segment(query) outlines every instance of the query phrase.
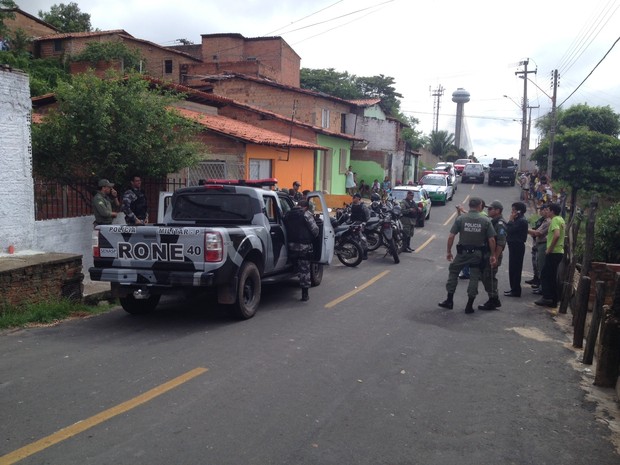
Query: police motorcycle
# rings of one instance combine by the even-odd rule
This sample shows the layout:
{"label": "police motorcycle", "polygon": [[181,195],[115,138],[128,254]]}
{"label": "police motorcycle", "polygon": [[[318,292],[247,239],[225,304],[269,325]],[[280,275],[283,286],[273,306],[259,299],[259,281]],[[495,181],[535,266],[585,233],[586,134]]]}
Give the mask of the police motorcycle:
{"label": "police motorcycle", "polygon": [[370,208],[371,218],[365,223],[364,234],[366,237],[369,251],[376,251],[382,244],[381,224],[382,226],[381,218],[383,205],[381,204],[380,197],[377,193],[373,193],[370,198],[371,202]]}
{"label": "police motorcycle", "polygon": [[400,221],[401,211],[401,207],[389,201],[386,203],[381,223],[381,233],[382,242],[385,246],[387,250],[387,254],[391,255],[395,263],[400,263],[399,253],[401,252],[403,244],[402,224]]}
{"label": "police motorcycle", "polygon": [[372,239],[367,234],[368,246],[368,250],[376,250],[381,246],[385,246],[387,250],[386,255],[389,254],[393,257],[395,263],[400,263],[399,255],[402,250],[403,244],[403,235],[402,224],[400,220],[401,214],[401,208],[398,202],[389,198],[382,204],[378,195],[374,194],[371,197],[372,202],[370,207],[371,213],[371,218],[377,218],[376,230],[378,234],[376,242]]}
{"label": "police motorcycle", "polygon": [[362,234],[363,223],[349,223],[350,215],[350,211],[348,212],[344,209],[336,209],[336,218],[330,217],[335,235],[334,253],[342,264],[349,267],[356,267],[363,261],[363,251],[358,239],[359,235]]}

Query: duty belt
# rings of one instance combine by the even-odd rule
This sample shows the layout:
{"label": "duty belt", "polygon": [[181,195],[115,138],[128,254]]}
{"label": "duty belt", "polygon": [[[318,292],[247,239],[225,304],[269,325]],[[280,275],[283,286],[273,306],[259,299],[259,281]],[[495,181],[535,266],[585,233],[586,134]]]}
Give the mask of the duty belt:
{"label": "duty belt", "polygon": [[480,251],[485,252],[483,251],[487,250],[486,246],[476,246],[464,245],[458,244],[456,248],[457,248],[457,253],[460,254],[465,254],[463,253],[470,254],[477,252],[475,251]]}

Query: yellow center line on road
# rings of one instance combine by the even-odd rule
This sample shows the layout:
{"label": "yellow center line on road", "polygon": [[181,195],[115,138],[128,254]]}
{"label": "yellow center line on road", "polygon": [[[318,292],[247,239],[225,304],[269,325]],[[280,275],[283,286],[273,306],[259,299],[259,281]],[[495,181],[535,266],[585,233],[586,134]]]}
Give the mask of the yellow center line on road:
{"label": "yellow center line on road", "polygon": [[[445,223],[443,223],[443,226],[446,226],[452,222],[457,215],[458,214],[457,212],[453,212],[453,214],[447,219]],[[469,199],[469,193],[461,203],[464,204],[468,203]]]}
{"label": "yellow center line on road", "polygon": [[48,436],[5,455],[0,457],[0,465],[10,465],[45,449],[60,442],[70,438],[118,415],[126,412],[159,396],[208,371],[208,369],[199,367],[150,390],[136,397],[84,420],[78,422],[68,427],[62,429]]}
{"label": "yellow center line on road", "polygon": [[366,288],[385,276],[390,273],[390,270],[386,270],[374,277],[365,283],[357,287],[357,288],[330,302],[325,305],[325,308],[331,308],[342,302],[347,299]]}
{"label": "yellow center line on road", "polygon": [[436,236],[434,233],[432,236],[427,239],[424,243],[419,246],[417,246],[415,251],[416,255],[418,253],[426,247],[430,242],[436,238]]}
{"label": "yellow center line on road", "polygon": [[456,211],[452,213],[452,214],[446,221],[446,222],[442,225],[445,226],[453,222],[454,218],[457,216],[457,212]]}

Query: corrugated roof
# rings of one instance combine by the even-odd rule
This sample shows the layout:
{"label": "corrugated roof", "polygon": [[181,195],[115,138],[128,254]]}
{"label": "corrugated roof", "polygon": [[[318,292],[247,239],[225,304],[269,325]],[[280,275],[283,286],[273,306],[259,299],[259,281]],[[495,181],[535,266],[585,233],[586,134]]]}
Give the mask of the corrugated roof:
{"label": "corrugated roof", "polygon": [[270,146],[288,148],[297,148],[326,151],[326,148],[316,144],[304,141],[261,128],[242,122],[225,117],[205,114],[191,110],[176,108],[172,108],[182,116],[197,122],[212,131],[251,143]]}
{"label": "corrugated roof", "polygon": [[120,29],[118,30],[101,31],[83,32],[76,32],[66,33],[52,34],[36,38],[37,41],[44,40],[60,39],[71,38],[75,38],[92,37],[108,35],[119,34],[125,35],[134,38],[124,30]]}
{"label": "corrugated roof", "polygon": [[349,102],[357,106],[361,106],[366,107],[378,104],[381,102],[381,98],[372,98],[368,99],[365,99],[349,100]]}

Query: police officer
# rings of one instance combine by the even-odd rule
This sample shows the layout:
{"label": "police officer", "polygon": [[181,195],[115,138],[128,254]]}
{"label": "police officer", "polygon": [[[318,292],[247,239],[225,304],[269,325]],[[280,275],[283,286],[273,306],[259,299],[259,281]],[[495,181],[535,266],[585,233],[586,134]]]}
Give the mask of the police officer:
{"label": "police officer", "polygon": [[[352,195],[351,213],[350,220],[352,222],[367,222],[370,217],[370,211],[368,207],[361,201],[361,194],[358,192]],[[368,247],[367,239],[360,229],[360,237],[358,238],[363,252],[363,259],[366,260],[367,259]]]}
{"label": "police officer", "polygon": [[101,179],[98,183],[99,189],[93,198],[92,203],[93,213],[95,217],[94,225],[102,225],[111,224],[117,215],[113,208],[119,206],[118,196],[113,183],[106,179]]}
{"label": "police officer", "polygon": [[[468,300],[465,313],[474,313],[473,303],[478,292],[478,282],[483,268],[489,265],[494,266],[496,262],[495,249],[496,245],[495,238],[495,231],[489,218],[481,214],[483,202],[480,198],[472,197],[469,202],[469,212],[457,217],[451,228],[447,243],[447,260],[452,262],[449,266],[449,276],[446,286],[448,299],[438,304],[442,308],[453,309],[453,296],[457,286],[459,273],[464,266],[470,265],[470,278],[468,286]],[[452,254],[452,247],[457,233],[459,237],[459,241],[456,258]],[[490,248],[490,263],[486,263],[486,252]]]}
{"label": "police officer", "polygon": [[309,288],[311,284],[310,259],[312,258],[313,250],[313,241],[319,234],[319,228],[312,214],[309,210],[309,204],[308,200],[300,200],[297,205],[287,212],[284,218],[284,222],[287,233],[289,257],[296,263],[302,295],[301,301],[309,301]]}
{"label": "police officer", "polygon": [[147,203],[146,196],[143,190],[141,190],[141,178],[137,175],[131,175],[129,179],[131,187],[123,194],[123,201],[122,210],[125,215],[126,223],[130,225],[144,225],[148,222]]}
{"label": "police officer", "polygon": [[415,226],[420,210],[414,199],[414,192],[410,190],[407,193],[405,198],[401,202],[401,211],[402,215],[401,222],[403,226],[403,244],[402,251],[408,253],[415,251],[410,245],[411,239],[414,235]]}
{"label": "police officer", "polygon": [[510,297],[521,297],[521,283],[523,263],[525,251],[525,245],[528,235],[529,224],[524,215],[527,209],[525,203],[521,202],[516,202],[512,204],[512,209],[509,220],[506,224],[507,232],[507,241],[509,260],[508,266],[509,268],[509,276],[510,290],[505,291],[504,295]]}
{"label": "police officer", "polygon": [[481,310],[497,310],[501,305],[498,296],[498,281],[496,277],[498,268],[501,264],[502,256],[503,251],[506,245],[507,230],[505,221],[502,216],[503,206],[499,201],[495,200],[491,204],[487,206],[489,216],[496,233],[495,239],[496,243],[495,254],[496,262],[496,266],[485,266],[482,272],[482,280],[485,290],[489,296],[489,300],[483,304],[477,307]]}

